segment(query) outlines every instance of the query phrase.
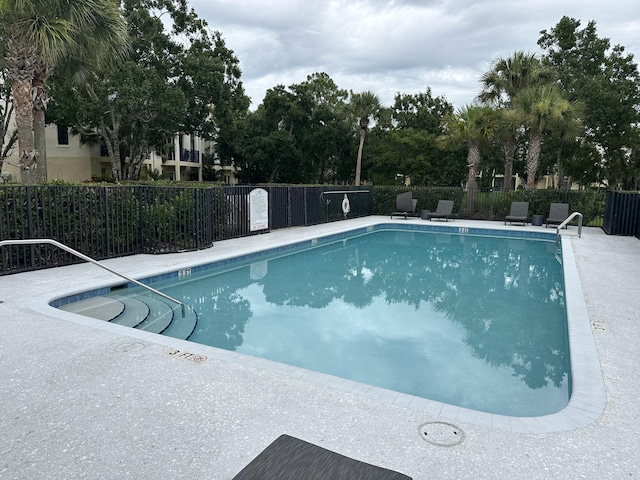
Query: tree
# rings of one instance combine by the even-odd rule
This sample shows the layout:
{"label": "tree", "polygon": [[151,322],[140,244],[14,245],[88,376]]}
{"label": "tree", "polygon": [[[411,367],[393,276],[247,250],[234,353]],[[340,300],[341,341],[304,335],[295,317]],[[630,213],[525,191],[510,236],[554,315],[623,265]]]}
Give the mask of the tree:
{"label": "tree", "polygon": [[[528,88],[550,82],[553,76],[553,70],[544,66],[535,54],[516,51],[509,57],[505,58],[499,57],[494,60],[489,71],[483,75],[481,81],[483,89],[479,96],[480,101],[484,103],[497,106],[506,110],[513,108],[513,103],[516,97]],[[499,136],[503,143],[505,155],[504,170],[504,190],[510,190],[514,159],[517,146],[516,141],[519,124],[509,122],[510,116],[506,115],[502,117],[507,121],[502,124]]]}
{"label": "tree", "polygon": [[573,110],[571,103],[563,97],[558,87],[554,84],[548,84],[537,87],[531,87],[522,92],[515,98],[512,111],[514,120],[524,123],[529,135],[526,157],[527,189],[531,190],[535,189],[537,172],[539,164],[543,138],[543,134],[554,128],[560,128]]}
{"label": "tree", "polygon": [[425,92],[417,94],[396,94],[389,117],[379,121],[376,128],[372,130],[369,139],[370,149],[375,152],[370,174],[376,184],[396,184],[399,179],[411,178],[411,184],[459,185],[461,178],[464,174],[464,159],[459,151],[448,150],[444,151],[439,149],[436,143],[436,138],[443,133],[442,121],[446,114],[453,112],[453,106],[442,97],[433,97],[429,87]]}
{"label": "tree", "polygon": [[379,118],[381,113],[382,107],[380,100],[373,92],[369,91],[358,93],[351,92],[350,105],[351,112],[355,117],[359,126],[360,136],[357,158],[354,185],[359,186],[361,178],[362,158],[365,137],[371,121]]}
{"label": "tree", "polygon": [[326,73],[315,73],[307,77],[306,81],[287,87],[280,85],[268,90],[263,101],[254,112],[249,113],[243,123],[242,135],[238,150],[241,168],[239,174],[241,181],[251,183],[263,182],[324,183],[329,180],[336,181],[343,178],[345,161],[349,158],[352,133],[346,112],[347,92],[339,88]]}
{"label": "tree", "polygon": [[570,102],[565,109],[561,110],[561,116],[558,120],[558,122],[550,133],[550,143],[555,146],[556,158],[556,166],[558,177],[558,188],[563,190],[565,173],[563,156],[568,150],[575,152],[579,144],[579,139],[584,135],[584,127],[582,121],[584,113],[584,105],[579,101]]}
{"label": "tree", "polygon": [[584,105],[584,137],[579,156],[574,159],[575,166],[568,165],[572,173],[580,175],[581,184],[587,185],[593,182],[607,181],[611,187],[632,187],[640,176],[640,172],[633,160],[635,152],[640,151],[640,76],[637,65],[633,60],[633,55],[625,53],[624,47],[616,45],[611,49],[609,39],[598,37],[595,21],[591,21],[582,29],[581,21],[565,16],[552,29],[541,31],[538,44],[545,52],[543,61],[556,68],[561,85],[569,101],[582,101]]}
{"label": "tree", "polygon": [[308,116],[308,122],[306,128],[298,133],[298,139],[304,162],[308,165],[309,173],[308,182],[324,184],[327,180],[338,181],[338,169],[347,159],[350,152],[350,127],[347,121],[345,103],[348,96],[347,91],[338,87],[328,74],[321,72],[307,76],[306,82],[288,87],[295,93],[298,102],[305,110]]}
{"label": "tree", "polygon": [[[182,136],[212,138],[220,134],[227,149],[229,132],[234,130],[234,109],[246,109],[249,102],[239,81],[241,73],[232,51],[227,49],[220,34],[209,31],[206,23],[189,10],[184,0],[127,0],[123,5],[131,42],[131,58],[109,69],[96,72],[80,83],[63,76],[57,76],[49,119],[72,126],[74,131],[105,144],[111,161],[113,180],[138,179],[143,161],[152,150],[167,156],[172,146],[168,140],[178,133],[182,142]],[[190,145],[181,145],[181,151],[174,153],[176,158],[181,158],[182,150],[193,150]]]}
{"label": "tree", "polygon": [[[80,0],[72,2],[65,2],[54,0],[4,0],[0,6],[0,16],[5,26],[6,51],[5,58],[7,73],[12,83],[18,139],[20,164],[24,171],[24,180],[28,183],[46,179],[46,157],[44,153],[44,108],[46,104],[45,83],[56,65],[71,57],[85,60],[100,58],[106,54],[119,51],[126,41],[125,26],[116,4],[111,0]],[[36,171],[38,151],[36,147],[42,151],[41,167]],[[34,136],[37,131],[38,146]]]}
{"label": "tree", "polygon": [[467,186],[468,196],[467,204],[469,217],[475,212],[474,197],[477,186],[476,179],[482,151],[487,148],[492,141],[499,127],[499,117],[496,110],[488,106],[467,105],[454,113],[447,114],[444,120],[444,134],[438,138],[439,145],[443,148],[456,148],[461,144],[466,144],[468,148],[467,162],[468,170]]}
{"label": "tree", "polygon": [[246,182],[289,183],[302,183],[306,170],[297,138],[298,131],[306,128],[308,118],[304,110],[298,102],[295,94],[281,84],[267,91],[264,100],[255,113],[249,116],[247,133],[248,137],[243,150],[244,156],[248,161],[241,171],[241,179]]}
{"label": "tree", "polygon": [[17,141],[17,131],[15,128],[11,128],[11,120],[14,112],[10,85],[6,82],[3,75],[0,79],[0,142],[0,171],[5,160],[12,151]]}

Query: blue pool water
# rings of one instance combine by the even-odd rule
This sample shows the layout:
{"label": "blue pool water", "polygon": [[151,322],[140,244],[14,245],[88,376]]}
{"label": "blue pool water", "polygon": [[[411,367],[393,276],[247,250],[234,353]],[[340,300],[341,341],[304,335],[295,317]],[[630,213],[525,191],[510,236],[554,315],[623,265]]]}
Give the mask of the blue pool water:
{"label": "blue pool water", "polygon": [[477,410],[513,416],[536,416],[557,412],[567,405],[570,393],[568,340],[562,266],[555,257],[555,243],[551,240],[382,229],[297,251],[281,252],[254,257],[245,263],[230,263],[196,272],[187,277],[153,283],[154,287],[194,307],[199,321],[189,340],[305,368],[417,396]]}

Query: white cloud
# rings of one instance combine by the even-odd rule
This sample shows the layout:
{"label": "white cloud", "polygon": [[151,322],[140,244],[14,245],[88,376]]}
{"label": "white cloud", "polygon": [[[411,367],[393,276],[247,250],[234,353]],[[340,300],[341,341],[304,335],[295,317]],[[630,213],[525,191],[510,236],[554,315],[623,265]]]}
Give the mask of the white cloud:
{"label": "white cloud", "polygon": [[395,93],[420,93],[430,87],[435,95],[443,95],[457,107],[472,101],[479,91],[479,78],[496,56],[506,56],[518,49],[536,53],[539,31],[552,28],[565,15],[581,20],[583,27],[591,20],[596,21],[599,36],[610,38],[612,43],[625,45],[627,51],[640,57],[640,48],[637,33],[640,29],[640,3],[636,0],[614,0],[608,3],[597,0],[499,0],[495,1],[467,0],[375,0],[312,2],[301,0],[191,0],[190,6],[216,30],[220,30],[229,48],[238,56],[243,73],[243,83],[255,106],[261,102],[267,89],[279,84],[288,85],[301,82],[313,72],[327,72],[341,88],[357,91],[371,90],[377,93],[385,104],[392,104]]}

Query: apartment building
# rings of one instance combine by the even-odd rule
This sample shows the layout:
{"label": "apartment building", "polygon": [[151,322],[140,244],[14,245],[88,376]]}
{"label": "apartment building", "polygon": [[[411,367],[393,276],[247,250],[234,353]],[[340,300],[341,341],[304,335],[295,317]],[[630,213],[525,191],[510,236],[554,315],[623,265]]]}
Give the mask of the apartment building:
{"label": "apartment building", "polygon": [[[68,128],[50,124],[46,129],[47,159],[47,176],[49,181],[57,179],[72,183],[90,181],[94,179],[111,177],[111,165],[106,148],[98,144],[94,145],[82,143],[79,136],[71,135]],[[188,135],[175,135],[170,141],[170,148],[165,149],[170,153],[164,156],[152,151],[144,162],[147,171],[154,175],[178,181],[194,180],[203,181],[204,154],[212,147],[212,142]],[[18,164],[18,151],[17,146],[5,161],[2,167],[2,178],[6,181],[20,181],[21,173]],[[215,160],[213,167],[218,173],[220,181],[227,184],[237,184],[234,166],[224,166]]]}

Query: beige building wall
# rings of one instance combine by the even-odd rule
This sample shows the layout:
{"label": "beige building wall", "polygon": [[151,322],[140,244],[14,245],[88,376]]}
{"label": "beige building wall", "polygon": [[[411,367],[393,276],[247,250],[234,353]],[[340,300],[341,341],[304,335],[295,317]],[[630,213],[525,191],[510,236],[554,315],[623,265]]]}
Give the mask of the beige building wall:
{"label": "beige building wall", "polygon": [[58,133],[59,128],[55,125],[51,125],[46,128],[47,152],[47,176],[49,181],[59,179],[71,182],[76,182],[91,181],[92,176],[100,174],[100,164],[101,162],[99,145],[80,144],[80,136],[73,136],[67,133],[66,138],[63,131],[60,139]]}
{"label": "beige building wall", "polygon": [[[58,128],[55,124],[46,127],[47,161],[47,179],[51,181],[57,179],[69,182],[78,182],[91,181],[93,175],[98,177],[106,164],[107,174],[111,173],[108,158],[100,157],[100,146],[96,145],[81,144],[79,136],[65,135],[58,135]],[[20,181],[21,172],[18,166],[19,157],[17,147],[11,156],[3,163],[2,173],[11,175],[11,181]]]}
{"label": "beige building wall", "polygon": [[[79,136],[73,136],[67,131],[66,137],[63,129],[59,130],[56,125],[48,125],[46,131],[47,153],[47,177],[49,181],[57,179],[72,183],[91,181],[93,177],[111,177],[111,166],[109,158],[101,155],[100,145],[81,144]],[[211,144],[197,137],[192,139],[188,135],[183,135],[181,140],[177,134],[173,140],[173,153],[165,159],[155,152],[151,152],[148,159],[142,163],[151,171],[156,171],[164,176],[176,181],[183,181],[193,178],[202,182],[203,155]],[[11,156],[7,158],[2,167],[3,180],[14,182],[20,182],[21,174],[18,164],[19,160],[17,146]],[[223,182],[233,184],[237,183],[235,176],[235,168],[216,165],[216,170],[224,170],[221,176]]]}

